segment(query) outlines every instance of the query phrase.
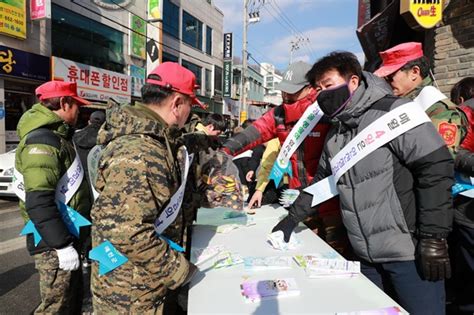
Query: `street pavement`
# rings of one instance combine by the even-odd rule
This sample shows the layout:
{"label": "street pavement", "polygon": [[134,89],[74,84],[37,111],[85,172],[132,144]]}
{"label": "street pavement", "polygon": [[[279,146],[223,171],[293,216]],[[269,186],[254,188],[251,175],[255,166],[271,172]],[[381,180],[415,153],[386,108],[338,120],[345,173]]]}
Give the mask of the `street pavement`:
{"label": "street pavement", "polygon": [[39,285],[39,278],[34,266],[34,261],[27,252],[26,247],[25,238],[19,235],[24,225],[18,206],[18,201],[14,199],[0,199],[0,314],[28,314],[32,312],[40,302]]}

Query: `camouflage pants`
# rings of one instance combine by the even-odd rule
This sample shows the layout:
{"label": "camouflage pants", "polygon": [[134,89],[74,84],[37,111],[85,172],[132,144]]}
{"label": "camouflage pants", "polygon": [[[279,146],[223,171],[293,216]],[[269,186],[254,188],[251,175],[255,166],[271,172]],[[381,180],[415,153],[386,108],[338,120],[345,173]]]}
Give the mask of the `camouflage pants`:
{"label": "camouflage pants", "polygon": [[[102,303],[97,299],[93,299],[93,305],[94,315],[125,314],[127,313],[134,314],[134,310],[133,312],[127,310],[123,310],[119,311],[116,306],[111,307],[106,304],[107,303]],[[162,315],[164,314],[163,309],[164,304],[160,304],[160,305],[153,309],[146,310],[142,310],[138,313],[140,314],[147,315]]]}
{"label": "camouflage pants", "polygon": [[82,272],[81,268],[72,272],[59,269],[59,261],[56,252],[53,250],[34,255],[35,263],[35,268],[39,271],[40,283],[41,304],[35,309],[35,314],[81,314],[82,300]]}

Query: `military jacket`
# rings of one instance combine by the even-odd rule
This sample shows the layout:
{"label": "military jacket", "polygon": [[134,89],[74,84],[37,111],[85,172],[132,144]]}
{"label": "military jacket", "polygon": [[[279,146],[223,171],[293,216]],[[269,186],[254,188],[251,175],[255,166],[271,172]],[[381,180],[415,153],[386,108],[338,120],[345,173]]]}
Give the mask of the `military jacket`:
{"label": "military jacket", "polygon": [[[426,113],[430,118],[432,122],[445,142],[454,159],[460,147],[460,145],[467,133],[467,128],[468,124],[466,115],[453,103],[447,98],[434,104],[427,109]],[[421,91],[424,87],[433,85],[430,77],[428,76],[423,80],[421,84],[406,96],[411,99],[414,99]]]}
{"label": "military jacket", "polygon": [[[133,106],[115,106],[107,110],[106,122],[98,133],[98,142],[105,146],[98,167],[98,174],[95,185],[96,189],[100,194],[91,211],[93,221],[92,234],[93,247],[97,246],[108,239],[117,250],[128,258],[128,262],[100,277],[97,264],[92,265],[92,289],[94,297],[94,307],[98,312],[127,313],[139,314],[151,311],[161,304],[168,290],[175,289],[182,284],[188,274],[189,264],[182,254],[171,249],[165,241],[157,236],[154,230],[155,219],[159,216],[180,184],[180,176],[176,156],[177,149],[165,123],[158,115],[145,106],[140,104]],[[167,230],[179,229],[180,214],[177,220]]]}

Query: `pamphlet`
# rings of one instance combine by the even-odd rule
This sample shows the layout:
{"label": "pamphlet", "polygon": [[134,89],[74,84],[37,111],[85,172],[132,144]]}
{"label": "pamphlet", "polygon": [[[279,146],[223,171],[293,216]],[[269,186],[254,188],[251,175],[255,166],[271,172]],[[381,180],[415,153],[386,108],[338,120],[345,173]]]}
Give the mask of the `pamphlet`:
{"label": "pamphlet", "polygon": [[284,235],[282,231],[277,231],[272,233],[267,236],[267,241],[271,244],[273,248],[279,250],[284,251],[296,249],[301,243],[294,233],[291,234],[289,242],[287,244],[284,240]]}
{"label": "pamphlet", "polygon": [[244,265],[245,269],[250,270],[258,271],[263,270],[286,269],[291,269],[292,258],[289,256],[282,256],[260,257],[256,257],[250,256],[252,257],[244,257]]}
{"label": "pamphlet", "polygon": [[225,247],[221,245],[217,245],[219,246],[212,246],[204,248],[195,248],[191,249],[191,261],[193,261],[195,265],[199,265],[212,258],[219,254],[221,251],[225,250]]}
{"label": "pamphlet", "polygon": [[218,254],[214,263],[213,268],[217,269],[221,268],[228,267],[243,263],[244,261],[240,255],[236,253],[232,253],[228,251],[223,251]]}
{"label": "pamphlet", "polygon": [[351,277],[356,276],[361,273],[360,270],[360,262],[356,261],[349,261],[342,259],[321,259],[317,258],[312,260],[306,261],[307,266],[305,269],[306,273],[309,278],[332,277]]}
{"label": "pamphlet", "polygon": [[241,292],[247,302],[255,302],[266,299],[285,297],[294,296],[298,296],[300,293],[294,278],[281,278],[283,279],[265,280],[256,280],[246,281],[241,284]]}
{"label": "pamphlet", "polygon": [[349,312],[339,312],[335,314],[337,315],[395,315],[402,314],[402,313],[399,307],[395,306],[391,307],[390,307],[372,310],[359,311]]}

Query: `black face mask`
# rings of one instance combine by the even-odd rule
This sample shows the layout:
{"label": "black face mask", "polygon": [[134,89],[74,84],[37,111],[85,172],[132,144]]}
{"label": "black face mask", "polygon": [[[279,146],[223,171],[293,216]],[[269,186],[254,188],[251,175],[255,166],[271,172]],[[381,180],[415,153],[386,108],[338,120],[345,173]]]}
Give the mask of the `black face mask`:
{"label": "black face mask", "polygon": [[320,92],[317,98],[318,103],[321,109],[328,117],[332,118],[336,116],[340,111],[342,111],[349,102],[352,96],[347,84],[343,84],[334,88],[327,89]]}

